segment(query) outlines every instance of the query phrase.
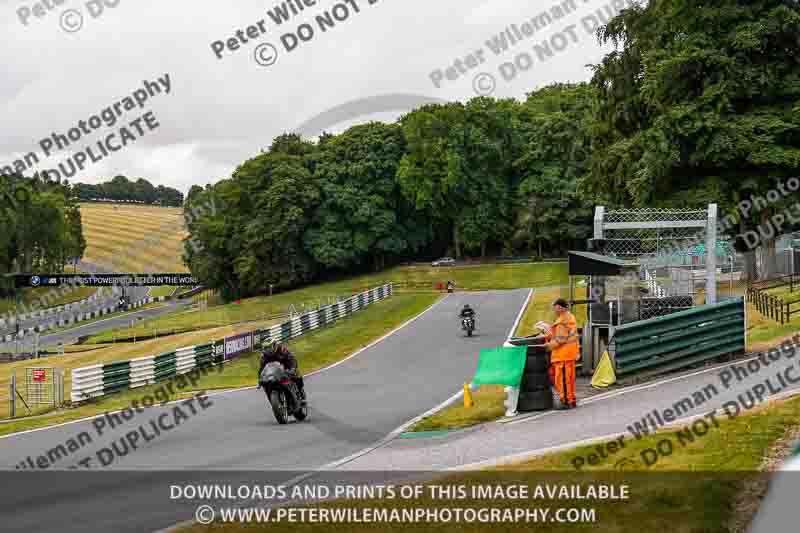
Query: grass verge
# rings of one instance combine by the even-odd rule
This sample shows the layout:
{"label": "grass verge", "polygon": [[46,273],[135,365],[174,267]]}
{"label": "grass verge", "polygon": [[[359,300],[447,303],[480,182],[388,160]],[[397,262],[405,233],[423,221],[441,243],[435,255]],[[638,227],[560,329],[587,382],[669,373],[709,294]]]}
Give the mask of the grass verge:
{"label": "grass verge", "polygon": [[461,400],[434,414],[419,421],[407,431],[411,432],[418,432],[459,429],[499,419],[504,415],[505,409],[503,402],[505,398],[504,386],[499,385],[483,385],[473,395],[474,407],[466,408]]}
{"label": "grass verge", "polygon": [[[326,531],[380,531],[384,533],[407,531],[457,531],[461,533],[516,530],[565,531],[635,532],[651,530],[666,530],[681,532],[718,532],[743,530],[749,516],[741,517],[741,507],[757,508],[758,493],[752,494],[747,489],[753,482],[767,477],[761,472],[785,436],[800,424],[800,399],[768,403],[751,413],[720,421],[720,426],[680,448],[648,468],[640,460],[642,450],[657,447],[659,441],[669,436],[674,442],[674,431],[665,431],[630,442],[609,461],[576,472],[572,460],[597,451],[599,445],[585,446],[520,463],[472,473],[460,473],[438,478],[430,483],[439,486],[466,486],[468,497],[460,499],[422,497],[410,500],[393,499],[342,500],[313,505],[317,508],[397,509],[413,508],[434,509],[443,507],[521,509],[564,508],[595,509],[595,523],[576,523],[516,524],[468,522],[431,524],[365,523],[326,524]],[[536,499],[480,499],[473,497],[470,489],[476,485],[504,485],[518,483],[533,487],[542,484],[596,486],[602,483],[627,484],[630,488],[630,499],[624,500]],[[198,532],[227,531],[251,531],[263,526],[252,523],[190,527],[188,531]],[[320,525],[301,521],[293,523],[270,523],[270,531],[302,532],[316,530]],[[627,461],[623,472],[616,465],[623,459]],[[755,502],[742,502],[742,494]]]}
{"label": "grass verge", "polygon": [[[423,311],[437,300],[441,295],[428,293],[416,294],[400,294],[370,306],[367,312],[361,311],[329,327],[314,331],[289,343],[292,350],[298,358],[301,371],[305,373],[322,368],[338,361],[385,334]],[[152,393],[158,386],[149,386],[104,397],[95,403],[48,414],[42,417],[9,421],[0,425],[0,435],[57,424],[123,408],[129,405],[131,401]],[[257,353],[247,354],[224,366],[221,373],[213,372],[202,378],[198,384],[197,390],[228,389],[255,385],[259,357]],[[85,361],[72,367],[95,363],[100,357],[96,351],[80,355],[48,358],[48,366],[62,366],[71,362]],[[114,361],[144,355],[152,355],[153,351],[142,353],[131,346],[129,352],[122,353],[118,347],[111,347],[107,353]],[[177,347],[190,345],[195,341],[192,336],[170,339]],[[0,390],[5,390],[2,379],[8,379],[9,369],[4,364],[0,368]],[[166,348],[165,340],[160,340],[160,350]],[[27,366],[24,361],[12,365]],[[138,348],[143,351],[147,342]]]}
{"label": "grass verge", "polygon": [[[346,280],[319,284],[274,295],[243,299],[238,303],[214,306],[204,310],[196,309],[144,321],[138,325],[139,330],[108,331],[90,338],[87,342],[94,343],[110,342],[112,338],[128,338],[135,334],[141,336],[146,335],[154,329],[184,332],[215,327],[287,313],[291,306],[300,311],[302,304],[310,306],[324,305],[340,297],[348,296],[391,282],[409,285],[416,287],[425,286],[434,289],[436,282],[453,278],[458,288],[474,290],[546,286],[561,283],[566,276],[566,263],[535,263],[516,265],[487,265],[472,267],[439,268],[427,267],[400,267],[378,274],[368,275]],[[394,292],[404,292],[401,287]]]}
{"label": "grass verge", "polygon": [[158,286],[150,288],[149,296],[154,298],[164,296],[171,296],[175,291],[177,287],[171,286]]}

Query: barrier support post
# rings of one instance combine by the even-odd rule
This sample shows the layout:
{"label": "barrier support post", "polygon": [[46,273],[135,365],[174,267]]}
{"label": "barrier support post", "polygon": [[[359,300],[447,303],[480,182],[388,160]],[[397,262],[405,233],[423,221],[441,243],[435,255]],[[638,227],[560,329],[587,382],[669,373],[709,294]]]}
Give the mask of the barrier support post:
{"label": "barrier support post", "polygon": [[506,386],[505,390],[507,397],[504,403],[506,410],[505,417],[512,417],[517,415],[517,409],[520,389],[517,387]]}
{"label": "barrier support post", "polygon": [[16,376],[14,371],[11,375],[10,388],[10,418],[14,418],[16,415]]}

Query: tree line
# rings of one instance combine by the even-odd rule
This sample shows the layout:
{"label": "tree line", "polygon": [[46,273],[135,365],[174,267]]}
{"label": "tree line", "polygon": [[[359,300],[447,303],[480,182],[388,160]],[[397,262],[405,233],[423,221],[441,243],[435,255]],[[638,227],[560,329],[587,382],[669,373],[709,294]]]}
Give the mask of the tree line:
{"label": "tree line", "polygon": [[[627,207],[704,207],[712,201],[720,205],[720,217],[735,216],[741,233],[759,226],[795,200],[790,198],[744,215],[735,206],[751,196],[764,194],[799,172],[800,160],[800,6],[791,0],[654,0],[625,10],[597,32],[598,41],[614,47],[593,69],[589,83],[556,84],[531,92],[524,101],[476,98],[468,102],[424,106],[389,124],[375,122],[356,126],[338,135],[324,134],[315,142],[287,133],[276,138],[268,150],[241,164],[229,179],[189,192],[187,203],[202,202],[205,195],[217,195],[226,207],[214,216],[194,220],[189,226],[190,237],[204,243],[200,252],[187,248],[185,258],[193,273],[230,296],[262,292],[268,284],[297,285],[331,273],[377,268],[408,259],[443,254],[509,254],[559,255],[591,235],[592,206]],[[760,250],[774,258],[774,236],[765,235]]]}
{"label": "tree line", "polygon": [[97,184],[74,183],[73,187],[74,193],[80,201],[125,201],[148,204],[175,207],[181,207],[184,201],[183,194],[176,189],[161,185],[155,186],[145,179],[141,178],[130,180],[126,177],[119,175],[109,181]]}
{"label": "tree line", "polygon": [[380,269],[400,261],[422,257],[526,253],[538,255],[557,255],[585,240],[590,235],[591,207],[576,191],[578,177],[589,169],[589,122],[594,91],[588,84],[551,86],[535,92],[524,102],[478,98],[467,103],[425,106],[390,124],[375,122],[356,126],[338,135],[323,134],[316,143],[289,133],[276,138],[269,149],[239,166],[230,178],[205,188],[193,187],[187,197],[187,206],[203,203],[207,195],[216,195],[225,208],[212,217],[199,218],[189,225],[190,237],[202,243],[201,252],[187,246],[185,258],[193,273],[230,296],[262,292],[269,284],[291,286],[334,273]]}

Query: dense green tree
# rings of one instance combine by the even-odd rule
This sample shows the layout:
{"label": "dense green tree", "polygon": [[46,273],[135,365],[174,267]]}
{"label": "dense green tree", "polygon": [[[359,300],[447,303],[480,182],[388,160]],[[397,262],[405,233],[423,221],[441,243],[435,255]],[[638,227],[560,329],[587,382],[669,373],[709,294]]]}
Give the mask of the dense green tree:
{"label": "dense green tree", "polygon": [[[220,181],[210,188],[195,196],[184,206],[189,236],[184,240],[184,251],[183,260],[193,274],[207,285],[220,291],[225,298],[232,298],[240,294],[239,281],[234,262],[239,251],[240,228],[238,223],[239,217],[235,215],[237,202],[241,197],[241,192],[234,181],[230,179]],[[230,209],[221,210],[216,207],[223,203],[227,206],[234,206]]]}
{"label": "dense green tree", "polygon": [[204,189],[198,185],[192,185],[187,194],[186,201],[187,203],[191,203],[198,195],[202,193]]}
{"label": "dense green tree", "polygon": [[426,106],[405,116],[401,121],[408,145],[407,153],[402,159],[397,176],[404,193],[418,209],[426,211],[438,224],[450,228],[456,255],[461,257],[464,244],[469,249],[478,249],[483,255],[489,242],[502,242],[509,226],[511,215],[510,189],[513,181],[512,165],[517,147],[516,121],[516,104],[512,101],[498,101],[487,98],[476,98],[465,106],[459,103]]}
{"label": "dense green tree", "polygon": [[522,109],[521,127],[525,145],[515,165],[522,178],[517,191],[517,209],[513,241],[516,246],[536,250],[538,256],[555,252],[561,255],[567,248],[575,247],[576,242],[590,236],[592,212],[592,203],[577,191],[578,182],[590,171],[592,114],[594,95],[592,88],[586,84],[572,85],[557,84],[537,91],[529,95]]}
{"label": "dense green tree", "polygon": [[[595,153],[592,176],[585,182],[586,190],[606,194],[620,204],[643,206],[669,205],[699,206],[710,199],[720,199],[723,213],[732,213],[735,199],[765,193],[800,169],[800,21],[800,5],[790,0],[657,0],[626,10],[599,32],[601,42],[617,45],[595,70],[593,82],[600,94],[598,116],[594,135]],[[742,220],[741,230],[770,219],[777,205],[761,210],[757,218]],[[775,249],[773,239],[764,239],[767,250]]]}
{"label": "dense green tree", "polygon": [[417,250],[425,240],[426,228],[423,218],[402,208],[405,201],[395,178],[399,162],[404,152],[405,141],[400,126],[371,123],[352,128],[338,136],[328,138],[321,144],[316,158],[315,179],[320,188],[320,205],[316,210],[304,238],[306,246],[317,262],[328,267],[343,269],[359,266],[367,262],[379,268],[385,265],[387,256],[394,257]]}
{"label": "dense green tree", "polygon": [[[188,226],[190,235],[185,244],[185,258],[193,273],[210,286],[221,290],[227,298],[262,292],[270,285],[291,286],[313,278],[316,272],[316,265],[303,246],[302,236],[318,201],[319,193],[312,178],[310,156],[315,147],[294,134],[277,137],[270,150],[244,163],[234,172],[232,179],[222,181],[201,194],[195,194],[185,207],[187,213],[200,213],[191,216]],[[214,195],[224,207],[212,214],[210,209],[203,209]]]}
{"label": "dense green tree", "polygon": [[[17,175],[0,177],[0,275],[24,272],[62,271],[67,261],[80,259],[86,246],[77,204],[70,187],[67,183],[60,184],[43,180],[37,174],[32,179]],[[10,287],[4,285],[0,290],[1,296],[10,296]]]}
{"label": "dense green tree", "polygon": [[[558,254],[578,245],[591,233],[592,208],[596,203],[616,207],[702,207],[714,201],[721,206],[720,219],[731,218],[737,204],[753,195],[761,196],[788,177],[797,175],[800,162],[800,19],[798,2],[783,0],[653,0],[625,10],[597,32],[600,41],[615,47],[595,68],[591,84],[556,84],[532,92],[524,102],[478,98],[468,102],[424,106],[403,116],[397,124],[364,124],[337,135],[325,134],[314,145],[295,135],[281,135],[268,150],[240,166],[229,181],[190,190],[187,206],[217,194],[226,205],[217,215],[190,222],[190,236],[203,246],[197,251],[186,250],[193,272],[228,295],[263,291],[268,283],[294,285],[331,272],[350,271],[453,249],[457,255],[495,251]],[[794,200],[789,198],[735,219],[731,232],[751,229]],[[775,239],[765,234],[763,247],[768,274]]]}

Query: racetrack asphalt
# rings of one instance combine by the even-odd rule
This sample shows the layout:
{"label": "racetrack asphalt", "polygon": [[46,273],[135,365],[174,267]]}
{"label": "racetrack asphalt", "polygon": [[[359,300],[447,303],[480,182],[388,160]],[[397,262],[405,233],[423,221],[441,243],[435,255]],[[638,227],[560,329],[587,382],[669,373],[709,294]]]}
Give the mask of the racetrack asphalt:
{"label": "racetrack asphalt", "polygon": [[[79,313],[85,313],[98,310],[104,307],[116,307],[120,293],[114,293],[107,288],[103,288],[102,297],[73,308],[74,309],[67,310],[42,317],[32,317],[19,321],[20,327],[23,330],[46,324],[75,315]],[[133,287],[129,289],[129,295],[132,301],[137,301],[146,297],[149,291],[148,287]],[[14,333],[15,329],[12,327],[7,327],[1,332],[7,334]]]}
{"label": "racetrack asphalt", "polygon": [[[166,306],[132,313],[124,317],[119,316],[108,319],[100,319],[84,326],[72,327],[49,334],[39,335],[39,347],[54,346],[59,343],[68,344],[74,343],[82,336],[100,333],[106,330],[128,325],[133,318],[150,318],[174,311],[174,301],[169,301]],[[116,308],[120,294],[115,291],[108,291],[107,287],[103,289],[103,297],[67,311],[43,317],[33,317],[20,321],[20,326],[23,330],[46,324],[77,315],[79,313],[87,313],[109,307]],[[23,337],[17,346],[15,342],[6,343],[0,342],[0,353],[11,353],[18,350],[25,351],[33,351],[34,341],[34,335],[30,334]],[[132,302],[140,301],[146,297],[150,291],[149,287],[131,287],[127,289],[127,294]],[[79,262],[77,266],[81,271],[100,273],[110,273],[109,268],[84,262]],[[6,326],[5,329],[0,328],[0,337],[15,332],[14,328]]]}
{"label": "racetrack asphalt", "polygon": [[[101,317],[86,324],[70,327],[49,334],[45,333],[39,335],[39,346],[53,348],[60,343],[67,345],[77,342],[80,337],[102,333],[107,330],[129,326],[132,320],[148,319],[174,312],[178,304],[175,300],[169,300],[158,306],[140,310],[134,310],[105,318]],[[22,346],[21,350],[33,350],[34,335],[27,335],[21,342]],[[15,342],[0,343],[0,353],[15,353]],[[93,307],[81,308],[82,313]],[[96,305],[97,309],[103,305]]]}
{"label": "racetrack asphalt", "polygon": [[[123,456],[120,452],[104,472],[17,472],[9,469],[2,475],[15,481],[9,495],[0,500],[0,520],[4,530],[69,531],[153,531],[193,517],[190,502],[171,500],[168,487],[180,479],[221,480],[207,471],[225,471],[228,479],[257,479],[271,483],[281,482],[355,454],[379,441],[411,419],[447,400],[473,376],[480,349],[502,346],[530,290],[453,293],[437,303],[417,319],[356,356],[306,379],[310,410],[308,421],[278,426],[261,390],[251,389],[209,395],[210,407],[187,417],[182,423]],[[99,435],[91,420],[0,438],[0,468],[11,469],[30,456],[33,460],[86,431],[92,442],[56,460],[52,468],[68,468],[86,457],[93,458],[89,466],[98,467],[98,450],[110,447],[130,431],[174,410],[174,405],[147,409],[125,424]],[[468,339],[461,330],[457,312],[467,301],[477,310],[477,334]],[[64,515],[83,518],[66,521]]]}

